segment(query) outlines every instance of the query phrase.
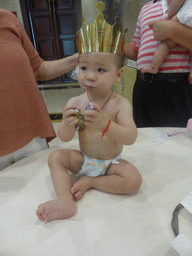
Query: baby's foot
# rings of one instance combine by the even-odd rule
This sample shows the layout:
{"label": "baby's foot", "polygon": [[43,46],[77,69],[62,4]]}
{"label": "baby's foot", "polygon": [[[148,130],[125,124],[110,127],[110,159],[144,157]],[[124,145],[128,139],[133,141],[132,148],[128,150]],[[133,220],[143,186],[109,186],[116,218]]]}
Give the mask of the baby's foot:
{"label": "baby's foot", "polygon": [[39,206],[36,212],[37,215],[40,221],[45,222],[43,221],[48,221],[58,219],[64,219],[72,217],[74,215],[75,215],[77,207],[73,200],[64,198],[58,198],[55,200],[49,201],[44,203],[40,205]]}
{"label": "baby's foot", "polygon": [[90,188],[92,187],[92,178],[90,177],[82,177],[72,186],[71,191],[71,193],[74,195],[75,199],[80,200],[85,192]]}
{"label": "baby's foot", "polygon": [[158,72],[158,67],[153,65],[152,63],[151,65],[150,65],[146,67],[141,70],[142,73],[146,73],[157,74]]}
{"label": "baby's foot", "polygon": [[192,84],[192,73],[191,71],[188,79],[190,84]]}

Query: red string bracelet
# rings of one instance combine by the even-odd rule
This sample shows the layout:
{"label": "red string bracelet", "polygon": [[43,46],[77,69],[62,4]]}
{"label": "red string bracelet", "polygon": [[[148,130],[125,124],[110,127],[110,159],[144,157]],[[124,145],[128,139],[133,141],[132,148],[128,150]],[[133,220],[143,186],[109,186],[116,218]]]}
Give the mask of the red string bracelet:
{"label": "red string bracelet", "polygon": [[105,134],[108,130],[109,126],[111,122],[111,120],[109,120],[107,125],[105,129],[103,131],[101,137],[102,140]]}

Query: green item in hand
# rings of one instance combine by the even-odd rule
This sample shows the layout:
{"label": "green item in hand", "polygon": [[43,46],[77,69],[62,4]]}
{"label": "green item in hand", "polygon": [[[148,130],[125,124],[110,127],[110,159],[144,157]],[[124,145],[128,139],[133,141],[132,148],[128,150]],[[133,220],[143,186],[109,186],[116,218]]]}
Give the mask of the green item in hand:
{"label": "green item in hand", "polygon": [[76,125],[76,129],[80,131],[83,131],[84,130],[86,126],[85,125],[85,116],[86,115],[82,114],[81,113],[78,109],[78,111],[75,115],[79,120],[79,124]]}

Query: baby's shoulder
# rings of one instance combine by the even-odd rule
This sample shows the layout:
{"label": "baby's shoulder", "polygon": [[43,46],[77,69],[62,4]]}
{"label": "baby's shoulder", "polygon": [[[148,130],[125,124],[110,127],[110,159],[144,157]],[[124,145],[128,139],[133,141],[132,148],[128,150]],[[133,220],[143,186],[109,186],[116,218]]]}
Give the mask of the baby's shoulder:
{"label": "baby's shoulder", "polygon": [[120,95],[116,93],[113,95],[115,96],[114,99],[114,103],[115,105],[120,107],[123,106],[127,105],[129,108],[131,106],[130,101],[129,103],[128,99],[123,96]]}
{"label": "baby's shoulder", "polygon": [[72,97],[72,98],[68,100],[67,105],[76,105],[74,106],[79,105],[80,105],[82,101],[83,102],[84,101],[86,94],[84,93],[78,96]]}

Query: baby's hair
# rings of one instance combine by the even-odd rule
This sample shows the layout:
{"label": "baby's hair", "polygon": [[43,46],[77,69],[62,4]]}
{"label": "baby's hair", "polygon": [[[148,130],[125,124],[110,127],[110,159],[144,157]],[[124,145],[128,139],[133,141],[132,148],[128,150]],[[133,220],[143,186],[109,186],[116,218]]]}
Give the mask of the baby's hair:
{"label": "baby's hair", "polygon": [[117,69],[119,69],[123,67],[124,65],[124,56],[118,55],[114,55],[115,57],[115,61],[114,59],[115,64],[117,67]]}

